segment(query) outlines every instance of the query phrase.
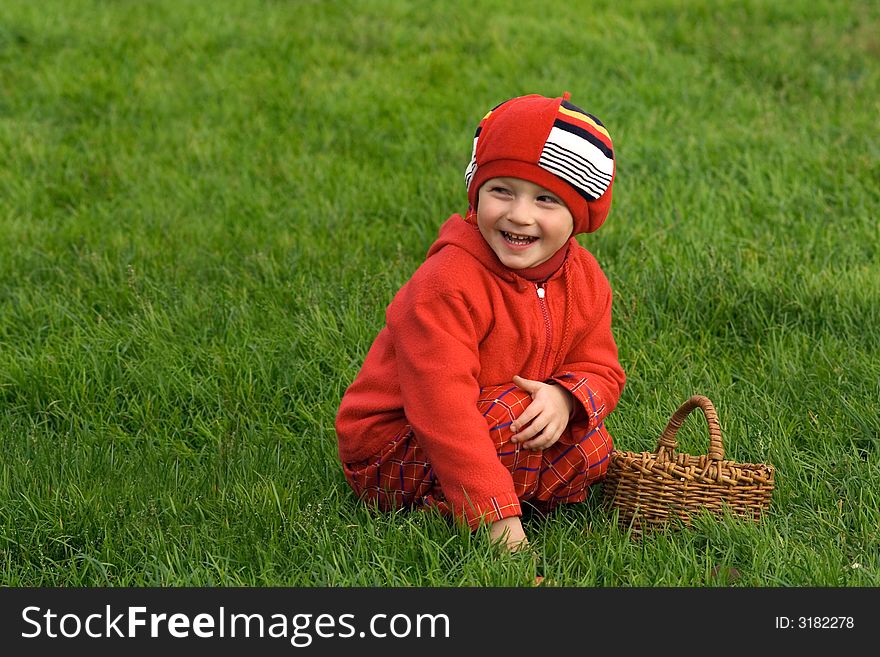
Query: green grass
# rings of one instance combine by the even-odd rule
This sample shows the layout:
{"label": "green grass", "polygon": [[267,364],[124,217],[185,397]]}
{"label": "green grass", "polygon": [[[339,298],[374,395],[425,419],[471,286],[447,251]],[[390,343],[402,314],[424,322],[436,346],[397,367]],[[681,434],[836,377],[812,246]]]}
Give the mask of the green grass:
{"label": "green grass", "polygon": [[[672,411],[693,392],[710,396],[719,411],[729,457],[778,467],[772,511],[760,526],[725,519],[632,542],[594,498],[526,523],[542,575],[565,586],[877,586],[880,582],[880,208],[880,8],[875,2],[753,1],[511,3],[505,2],[32,2],[6,0],[0,18],[0,560],[0,583],[13,586],[472,586],[528,586],[537,566],[528,558],[495,556],[482,533],[473,536],[431,513],[376,514],[356,504],[337,463],[333,421],[340,398],[383,322],[385,305],[422,260],[442,220],[465,205],[463,176],[475,124],[490,106],[517,94],[571,92],[573,101],[601,117],[614,137],[618,166],[614,205],[605,227],[583,241],[599,258],[615,289],[614,328],[629,381],[608,425],[621,449],[650,450]],[[708,445],[702,420],[689,420],[679,434],[682,450],[702,454]]]}

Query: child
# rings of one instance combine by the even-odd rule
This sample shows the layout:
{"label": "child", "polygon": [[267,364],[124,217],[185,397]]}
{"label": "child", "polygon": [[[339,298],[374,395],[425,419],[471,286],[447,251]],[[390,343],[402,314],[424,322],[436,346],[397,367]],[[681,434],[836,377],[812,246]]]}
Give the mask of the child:
{"label": "child", "polygon": [[443,225],[424,262],[386,308],[386,326],[378,334],[357,377],[344,394],[336,420],[339,453],[347,481],[361,498],[384,509],[433,507],[466,523],[472,529],[488,522],[490,537],[513,551],[527,544],[521,521],[521,500],[547,511],[558,504],[584,501],[589,486],[604,477],[613,443],[603,421],[617,403],[625,380],[611,331],[611,288],[595,259],[573,236],[598,230],[609,211],[615,167],[611,139],[600,121],[569,102],[567,93],[558,99],[532,95],[510,99],[487,113],[476,130],[472,158],[465,172],[469,205],[465,218],[455,213]]}

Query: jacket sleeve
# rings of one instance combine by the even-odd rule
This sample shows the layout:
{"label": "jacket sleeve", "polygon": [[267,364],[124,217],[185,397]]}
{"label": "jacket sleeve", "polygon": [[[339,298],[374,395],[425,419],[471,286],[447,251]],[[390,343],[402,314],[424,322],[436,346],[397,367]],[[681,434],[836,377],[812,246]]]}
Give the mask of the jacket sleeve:
{"label": "jacket sleeve", "polygon": [[483,521],[492,522],[502,518],[521,514],[520,504],[515,494],[511,475],[498,458],[485,420],[478,410],[479,374],[478,330],[470,304],[459,295],[430,289],[431,285],[421,285],[411,280],[389,307],[386,319],[394,346],[405,414],[430,462],[455,515],[473,530]]}
{"label": "jacket sleeve", "polygon": [[592,318],[585,325],[585,330],[576,334],[572,340],[571,346],[562,363],[550,379],[569,390],[578,402],[571,420],[576,421],[587,421],[587,431],[591,431],[601,424],[617,404],[625,382],[625,375],[618,358],[618,350],[611,331],[611,315],[612,293],[606,278],[600,273],[596,278],[594,302],[590,306]]}

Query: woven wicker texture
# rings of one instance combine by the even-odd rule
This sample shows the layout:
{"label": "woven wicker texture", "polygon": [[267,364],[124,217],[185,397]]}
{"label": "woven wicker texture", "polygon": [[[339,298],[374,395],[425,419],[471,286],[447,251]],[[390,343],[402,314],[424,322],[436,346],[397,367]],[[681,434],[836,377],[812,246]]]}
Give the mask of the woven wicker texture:
{"label": "woven wicker texture", "polygon": [[[603,502],[619,511],[619,524],[638,533],[645,529],[667,525],[674,518],[689,522],[693,513],[704,510],[718,514],[725,511],[757,521],[769,507],[774,484],[774,467],[766,464],[740,463],[724,459],[724,445],[716,411],[711,401],[703,396],[695,395],[682,404],[672,416],[660,437],[656,451],[638,453],[614,450],[603,486]],[[697,408],[701,409],[707,421],[710,443],[708,453],[700,456],[676,453],[676,435],[686,417]]]}

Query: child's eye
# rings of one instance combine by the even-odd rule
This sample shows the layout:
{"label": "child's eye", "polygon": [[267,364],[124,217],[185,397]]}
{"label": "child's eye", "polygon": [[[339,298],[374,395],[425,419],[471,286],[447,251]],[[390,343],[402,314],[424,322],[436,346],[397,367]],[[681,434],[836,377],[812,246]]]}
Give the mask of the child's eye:
{"label": "child's eye", "polygon": [[499,194],[509,195],[510,194],[510,190],[505,187],[501,186],[494,186],[490,188],[490,192],[496,193]]}
{"label": "child's eye", "polygon": [[558,204],[561,202],[557,198],[552,196],[546,195],[542,195],[537,198],[538,202],[553,204]]}

